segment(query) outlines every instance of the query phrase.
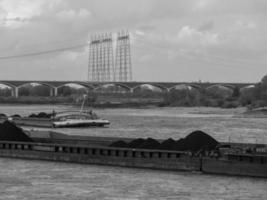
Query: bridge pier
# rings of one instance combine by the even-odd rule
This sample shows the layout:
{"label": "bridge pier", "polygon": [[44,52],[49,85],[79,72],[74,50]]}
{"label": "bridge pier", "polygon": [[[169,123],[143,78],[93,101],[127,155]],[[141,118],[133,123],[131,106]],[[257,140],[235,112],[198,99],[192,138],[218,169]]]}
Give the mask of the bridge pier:
{"label": "bridge pier", "polygon": [[58,88],[56,87],[53,88],[54,92],[54,96],[57,97],[58,95]]}
{"label": "bridge pier", "polygon": [[12,89],[11,93],[12,97],[18,98],[19,96],[18,87],[12,87]]}
{"label": "bridge pier", "polygon": [[50,88],[50,95],[48,96],[53,97],[54,95],[54,88]]}

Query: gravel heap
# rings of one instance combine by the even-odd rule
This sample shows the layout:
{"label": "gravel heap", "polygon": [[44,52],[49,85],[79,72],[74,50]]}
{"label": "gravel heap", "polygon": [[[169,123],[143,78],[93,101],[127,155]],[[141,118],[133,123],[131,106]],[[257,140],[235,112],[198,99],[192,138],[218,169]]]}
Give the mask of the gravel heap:
{"label": "gravel heap", "polygon": [[13,123],[9,121],[5,121],[1,124],[0,125],[0,140],[5,141],[16,141],[31,142],[33,141],[30,137],[26,135],[20,127],[18,127]]}
{"label": "gravel heap", "polygon": [[144,139],[140,138],[133,140],[127,144],[125,141],[117,141],[111,144],[110,146],[115,147],[132,148],[147,149],[156,149],[167,150],[186,151],[190,151],[194,152],[205,149],[206,150],[211,150],[215,148],[219,143],[213,138],[207,134],[201,131],[194,131],[188,135],[184,138],[182,138],[176,141],[171,138],[167,139],[160,143],[156,140],[152,138],[150,138]]}

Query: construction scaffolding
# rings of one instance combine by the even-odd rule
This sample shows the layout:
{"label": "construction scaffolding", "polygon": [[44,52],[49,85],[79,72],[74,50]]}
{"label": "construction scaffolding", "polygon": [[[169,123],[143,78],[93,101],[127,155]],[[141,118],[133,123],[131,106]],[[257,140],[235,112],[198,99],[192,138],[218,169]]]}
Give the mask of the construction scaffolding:
{"label": "construction scaffolding", "polygon": [[126,31],[121,31],[117,33],[116,46],[116,50],[115,67],[114,65],[113,42],[113,38],[111,33],[101,34],[95,35],[91,37],[89,48],[89,53],[88,76],[88,81],[95,82],[127,82],[132,81],[132,69],[131,62],[130,39],[130,34]]}
{"label": "construction scaffolding", "polygon": [[110,33],[105,33],[107,34],[96,35],[91,37],[91,39],[89,47],[89,54],[88,75],[88,81],[97,82],[107,82],[114,81],[114,64],[113,47],[113,43],[112,34]]}
{"label": "construction scaffolding", "polygon": [[130,41],[130,36],[128,32],[126,31],[120,31],[122,32],[118,32],[117,36],[116,55],[116,59],[115,76],[115,80],[119,82],[125,82],[132,81],[132,71],[131,60]]}

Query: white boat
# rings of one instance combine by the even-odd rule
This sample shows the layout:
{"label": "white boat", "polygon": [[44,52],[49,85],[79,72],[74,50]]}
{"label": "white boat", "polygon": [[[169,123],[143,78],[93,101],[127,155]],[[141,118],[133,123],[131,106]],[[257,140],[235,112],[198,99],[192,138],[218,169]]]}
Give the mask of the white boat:
{"label": "white boat", "polygon": [[102,126],[109,125],[110,123],[108,120],[104,119],[98,118],[96,114],[90,111],[91,112],[84,112],[72,111],[70,112],[64,112],[55,114],[53,117],[52,124],[53,122],[53,127],[57,128],[64,127],[72,127],[91,126]]}

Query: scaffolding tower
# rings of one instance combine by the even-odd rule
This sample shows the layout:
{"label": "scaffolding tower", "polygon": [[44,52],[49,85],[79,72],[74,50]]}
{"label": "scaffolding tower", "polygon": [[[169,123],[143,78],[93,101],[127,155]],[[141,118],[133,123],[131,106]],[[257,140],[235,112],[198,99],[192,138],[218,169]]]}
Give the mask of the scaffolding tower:
{"label": "scaffolding tower", "polygon": [[110,33],[104,33],[106,34],[101,34],[92,36],[90,41],[89,48],[89,54],[88,75],[88,81],[97,82],[106,82],[115,81],[113,80],[114,74],[114,64],[113,47],[113,43],[112,34]]}
{"label": "scaffolding tower", "polygon": [[127,82],[132,81],[132,73],[130,45],[130,36],[128,31],[121,31],[117,33],[116,45],[116,49],[115,66],[114,65],[113,42],[113,38],[112,33],[108,33],[95,35],[91,37],[89,47],[89,53],[88,76],[88,81],[93,82]]}
{"label": "scaffolding tower", "polygon": [[127,82],[132,81],[132,70],[130,44],[130,36],[128,31],[119,31],[117,35],[116,53],[115,70],[115,80],[113,81],[122,82]]}

